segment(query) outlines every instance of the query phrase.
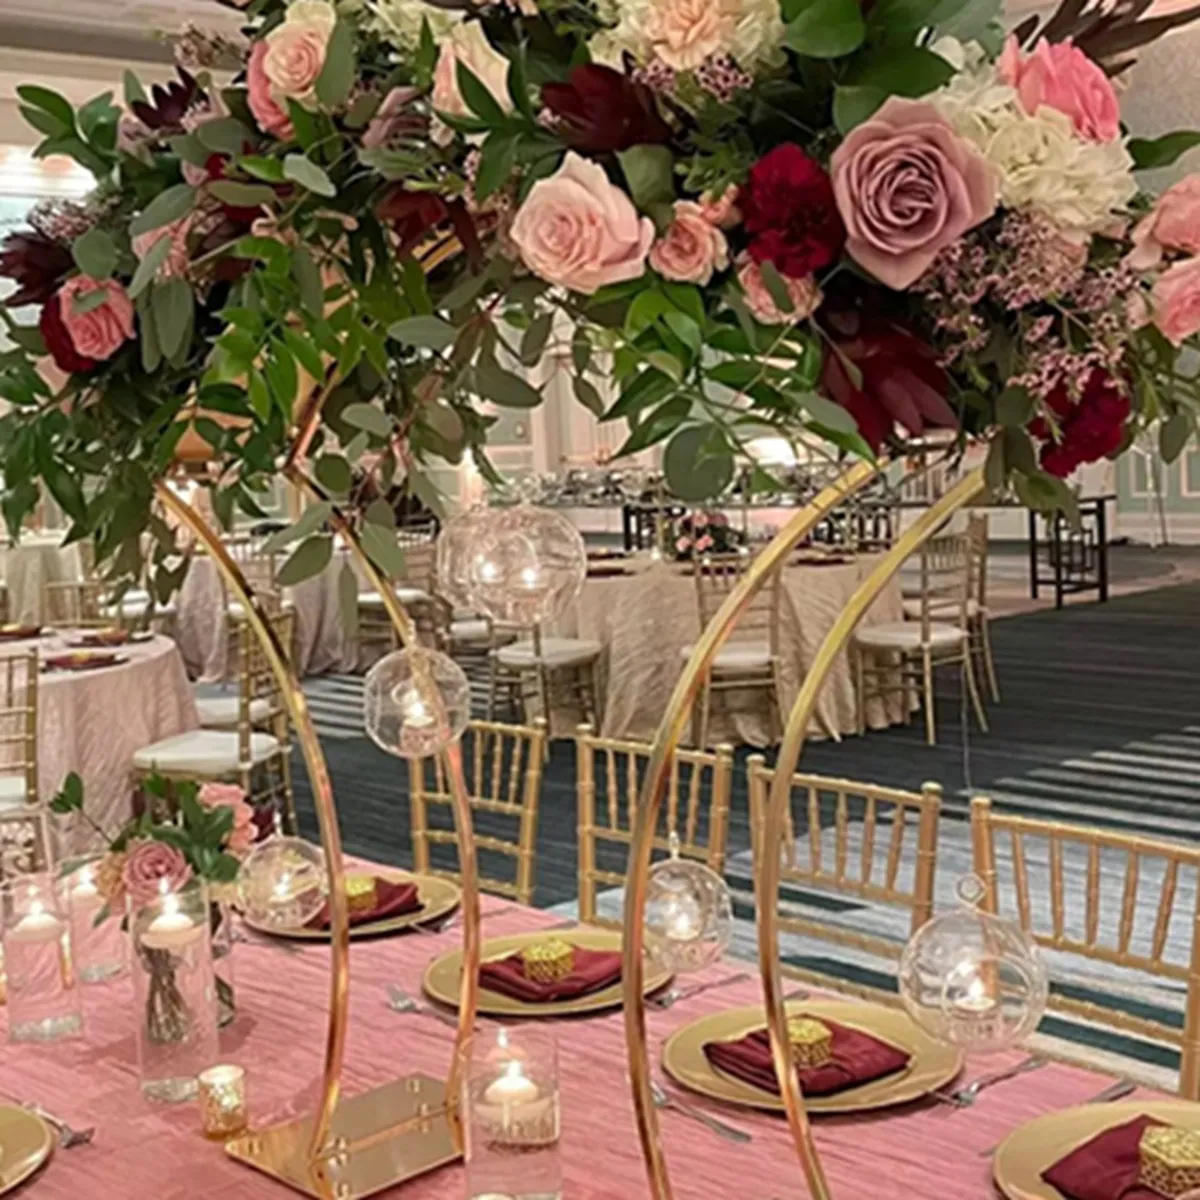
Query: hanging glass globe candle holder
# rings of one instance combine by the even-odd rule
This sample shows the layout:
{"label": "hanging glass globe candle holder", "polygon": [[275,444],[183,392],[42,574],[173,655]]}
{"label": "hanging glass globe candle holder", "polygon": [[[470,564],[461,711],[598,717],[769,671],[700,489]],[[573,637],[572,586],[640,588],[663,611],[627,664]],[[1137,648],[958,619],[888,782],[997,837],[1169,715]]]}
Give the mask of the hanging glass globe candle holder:
{"label": "hanging glass globe candle holder", "polygon": [[728,886],[720,876],[702,863],[679,857],[679,838],[673,832],[670,837],[670,857],[654,865],[649,873],[644,923],[647,948],[654,962],[671,973],[690,973],[702,970],[720,959],[730,943],[732,932],[732,904]]}
{"label": "hanging glass globe candle holder", "polygon": [[243,861],[238,876],[238,886],[243,913],[252,924],[265,928],[296,929],[305,925],[323,908],[327,886],[323,853],[319,848],[300,838],[274,835],[254,847]]}
{"label": "hanging glass globe candle holder", "polygon": [[470,685],[462,669],[451,659],[442,653],[419,646],[388,654],[367,673],[364,685],[364,711],[366,731],[372,740],[388,753],[409,759],[417,759],[438,753],[462,735],[470,718]]}
{"label": "hanging glass globe candle holder", "polygon": [[587,572],[586,550],[581,534],[565,516],[551,510],[522,503],[509,508],[491,509],[472,528],[473,542],[466,582],[473,608],[501,623],[527,627],[549,620],[563,612],[578,595]]}
{"label": "hanging glass globe candle holder", "polygon": [[986,889],[977,876],[966,876],[956,884],[959,906],[928,921],[911,938],[902,955],[898,970],[899,993],[913,1021],[938,1039],[969,1052],[986,1052],[1002,1049],[1027,1038],[1035,1030],[1045,1010],[1048,996],[1048,972],[1035,942],[1016,922],[989,914],[980,908]]}
{"label": "hanging glass globe candle holder", "polygon": [[478,533],[486,522],[488,511],[484,505],[477,505],[455,516],[443,525],[436,539],[435,554],[435,568],[438,592],[458,611],[465,612],[474,610],[470,587],[470,570]]}

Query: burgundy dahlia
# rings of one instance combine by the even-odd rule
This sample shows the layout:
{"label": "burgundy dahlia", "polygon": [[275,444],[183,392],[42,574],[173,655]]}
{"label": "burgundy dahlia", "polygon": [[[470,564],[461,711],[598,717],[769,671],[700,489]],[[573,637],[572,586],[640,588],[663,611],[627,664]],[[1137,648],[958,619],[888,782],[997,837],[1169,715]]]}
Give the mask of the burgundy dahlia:
{"label": "burgundy dahlia", "polygon": [[831,264],[839,255],[845,240],[845,229],[836,206],[832,184],[828,173],[796,144],[783,143],[764,155],[753,167],[739,197],[745,228],[750,237],[748,251],[755,262],[770,261],[783,276],[803,278]]}
{"label": "burgundy dahlia", "polygon": [[53,296],[73,266],[72,254],[66,247],[36,231],[20,231],[9,234],[0,245],[0,276],[16,281],[17,290],[5,300],[6,306],[14,308],[29,304],[45,303]]}
{"label": "burgundy dahlia", "polygon": [[1059,384],[1044,399],[1058,419],[1059,432],[1057,440],[1048,420],[1040,416],[1029,425],[1029,432],[1044,443],[1039,454],[1041,466],[1050,474],[1060,478],[1067,478],[1080,466],[1112,455],[1122,446],[1131,406],[1128,391],[1104,371],[1096,369],[1089,376],[1077,401],[1072,398],[1065,385]]}
{"label": "burgundy dahlia", "polygon": [[598,64],[584,64],[573,68],[568,81],[547,83],[542,88],[542,103],[558,121],[556,126],[564,141],[574,149],[592,153],[621,151],[637,144],[662,143],[670,137],[670,128],[657,111],[651,90],[610,67]]}
{"label": "burgundy dahlia", "polygon": [[97,366],[97,360],[78,353],[62,317],[60,296],[54,295],[44,305],[39,321],[39,330],[47,349],[55,364],[63,371],[72,374],[89,370]]}

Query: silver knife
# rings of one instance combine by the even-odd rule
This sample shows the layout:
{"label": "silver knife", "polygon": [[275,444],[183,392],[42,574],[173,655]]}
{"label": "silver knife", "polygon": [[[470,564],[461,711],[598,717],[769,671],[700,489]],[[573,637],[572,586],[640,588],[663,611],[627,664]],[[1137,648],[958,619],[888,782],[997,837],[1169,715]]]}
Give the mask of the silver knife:
{"label": "silver knife", "polygon": [[[1121,1099],[1130,1094],[1137,1088],[1138,1084],[1128,1080],[1123,1080],[1115,1082],[1084,1102],[1089,1105],[1112,1102]],[[979,1152],[981,1157],[991,1157],[1002,1143],[998,1143]]]}

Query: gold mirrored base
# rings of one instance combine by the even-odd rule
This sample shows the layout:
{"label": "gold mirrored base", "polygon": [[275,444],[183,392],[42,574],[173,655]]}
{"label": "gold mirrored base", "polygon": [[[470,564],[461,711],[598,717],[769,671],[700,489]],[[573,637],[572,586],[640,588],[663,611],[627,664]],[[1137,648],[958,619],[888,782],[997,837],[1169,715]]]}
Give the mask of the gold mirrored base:
{"label": "gold mirrored base", "polygon": [[327,1157],[314,1160],[308,1156],[313,1116],[257,1130],[226,1144],[229,1155],[318,1200],[360,1200],[459,1159],[462,1155],[444,1111],[445,1085],[442,1080],[416,1073],[340,1102],[332,1122],[333,1149]]}

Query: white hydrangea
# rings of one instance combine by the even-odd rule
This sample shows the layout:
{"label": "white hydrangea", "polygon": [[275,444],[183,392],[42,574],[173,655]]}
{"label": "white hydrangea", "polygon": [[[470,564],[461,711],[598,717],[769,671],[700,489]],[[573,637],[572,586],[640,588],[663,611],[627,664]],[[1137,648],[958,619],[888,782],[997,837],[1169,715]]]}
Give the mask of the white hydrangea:
{"label": "white hydrangea", "polygon": [[444,9],[418,0],[368,0],[371,27],[384,39],[400,50],[413,51],[418,46],[423,21],[428,21],[435,41],[440,42],[464,17],[460,11]]}

